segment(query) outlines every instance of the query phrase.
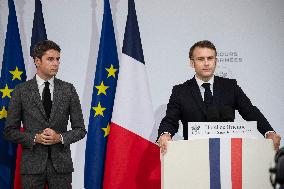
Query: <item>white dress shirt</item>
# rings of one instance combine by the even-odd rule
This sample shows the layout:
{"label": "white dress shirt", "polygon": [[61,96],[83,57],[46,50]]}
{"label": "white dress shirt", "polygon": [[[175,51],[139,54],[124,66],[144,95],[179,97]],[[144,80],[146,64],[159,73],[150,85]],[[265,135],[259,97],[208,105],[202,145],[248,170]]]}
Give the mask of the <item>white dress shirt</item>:
{"label": "white dress shirt", "polygon": [[[39,91],[39,93],[41,97],[42,100],[42,96],[43,90],[45,86],[44,82],[47,82],[41,78],[36,74],[36,79]],[[54,84],[54,77],[50,78],[52,79],[47,80],[49,83],[49,87],[51,95],[51,99],[53,102],[53,98]]]}
{"label": "white dress shirt", "polygon": [[204,101],[204,96],[205,88],[201,85],[204,83],[210,83],[210,89],[213,97],[213,88],[214,80],[214,76],[207,82],[205,82],[195,76],[195,79],[199,87],[201,95]]}

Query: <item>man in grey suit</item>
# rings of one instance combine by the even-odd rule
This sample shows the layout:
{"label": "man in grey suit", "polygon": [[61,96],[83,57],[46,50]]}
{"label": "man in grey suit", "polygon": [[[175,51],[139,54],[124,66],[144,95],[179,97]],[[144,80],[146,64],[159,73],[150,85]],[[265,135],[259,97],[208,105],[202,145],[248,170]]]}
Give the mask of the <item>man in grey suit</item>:
{"label": "man in grey suit", "polygon": [[[57,44],[49,40],[45,40],[36,44],[33,50],[33,56],[37,71],[34,78],[21,84],[17,85],[13,92],[8,111],[8,115],[4,131],[5,138],[19,144],[22,144],[22,152],[21,167],[20,171],[22,184],[24,189],[43,189],[47,184],[50,189],[64,189],[71,188],[73,167],[73,163],[71,157],[70,144],[78,141],[84,137],[86,133],[80,102],[76,91],[73,85],[58,79],[54,77],[58,73],[61,48]],[[67,130],[69,116],[71,125],[72,130]],[[25,132],[20,132],[21,123]]]}

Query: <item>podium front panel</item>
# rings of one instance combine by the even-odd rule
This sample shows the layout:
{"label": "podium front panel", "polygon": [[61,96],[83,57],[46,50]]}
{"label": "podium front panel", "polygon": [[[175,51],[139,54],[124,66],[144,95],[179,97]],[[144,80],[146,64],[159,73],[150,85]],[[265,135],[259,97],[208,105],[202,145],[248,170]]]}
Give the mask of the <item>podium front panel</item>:
{"label": "podium front panel", "polygon": [[163,156],[161,156],[162,166],[162,188],[165,189],[222,189],[272,189],[269,179],[269,168],[273,166],[274,151],[272,141],[264,139],[199,139],[195,140],[191,140],[173,141],[169,142],[167,153]]}

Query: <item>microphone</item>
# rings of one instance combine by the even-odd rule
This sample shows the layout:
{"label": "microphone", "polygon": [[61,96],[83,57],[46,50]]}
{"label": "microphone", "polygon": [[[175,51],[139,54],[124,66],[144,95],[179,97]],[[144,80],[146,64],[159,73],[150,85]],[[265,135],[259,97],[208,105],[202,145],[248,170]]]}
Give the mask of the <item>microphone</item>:
{"label": "microphone", "polygon": [[273,187],[274,187],[275,189],[277,184],[281,185],[281,187],[280,189],[284,188],[284,147],[283,147],[279,149],[275,155],[274,159],[275,161],[275,165],[274,167],[269,169],[270,173],[270,181]]}
{"label": "microphone", "polygon": [[215,107],[208,107],[206,114],[206,120],[209,122],[216,122],[220,121],[220,115],[219,110]]}
{"label": "microphone", "polygon": [[220,120],[224,122],[233,122],[235,118],[235,114],[234,110],[230,107],[229,106],[225,106],[221,108],[220,109]]}

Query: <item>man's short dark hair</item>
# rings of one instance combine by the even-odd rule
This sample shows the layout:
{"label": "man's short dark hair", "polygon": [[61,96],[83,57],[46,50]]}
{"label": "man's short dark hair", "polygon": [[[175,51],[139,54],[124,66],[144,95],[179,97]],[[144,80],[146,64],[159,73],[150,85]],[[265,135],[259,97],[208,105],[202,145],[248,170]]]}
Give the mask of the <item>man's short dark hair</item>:
{"label": "man's short dark hair", "polygon": [[36,44],[33,49],[32,55],[33,59],[37,58],[41,59],[45,52],[52,49],[57,51],[60,52],[61,52],[61,50],[59,46],[59,45],[54,42],[50,40],[43,40],[45,41],[41,41]]}
{"label": "man's short dark hair", "polygon": [[211,49],[215,51],[215,55],[217,55],[216,47],[215,47],[213,43],[207,40],[201,40],[203,41],[199,41],[194,44],[190,49],[189,53],[189,57],[192,61],[193,56],[193,52],[195,48],[199,47],[200,48],[207,48]]}

